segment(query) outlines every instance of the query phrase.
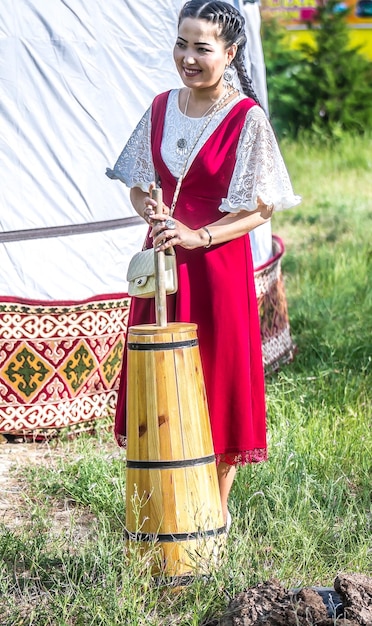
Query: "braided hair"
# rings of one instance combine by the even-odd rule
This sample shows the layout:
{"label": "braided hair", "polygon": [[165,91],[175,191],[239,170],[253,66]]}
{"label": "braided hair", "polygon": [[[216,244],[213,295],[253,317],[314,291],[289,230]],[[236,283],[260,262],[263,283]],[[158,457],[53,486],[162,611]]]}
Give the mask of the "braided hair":
{"label": "braided hair", "polygon": [[220,31],[219,36],[224,40],[227,49],[233,44],[237,44],[237,52],[231,64],[235,67],[244,94],[253,99],[259,104],[259,100],[253,88],[252,81],[248,75],[244,59],[244,52],[247,40],[245,28],[245,19],[237,9],[228,3],[218,0],[188,0],[179,13],[178,27],[185,18],[193,18],[202,19],[220,26]]}

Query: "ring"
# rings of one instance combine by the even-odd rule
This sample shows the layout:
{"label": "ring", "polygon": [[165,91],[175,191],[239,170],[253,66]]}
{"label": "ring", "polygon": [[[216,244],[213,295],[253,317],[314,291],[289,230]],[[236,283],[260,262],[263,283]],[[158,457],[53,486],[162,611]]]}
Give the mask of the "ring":
{"label": "ring", "polygon": [[174,230],[176,227],[176,222],[172,219],[168,218],[164,223],[167,229],[172,230]]}

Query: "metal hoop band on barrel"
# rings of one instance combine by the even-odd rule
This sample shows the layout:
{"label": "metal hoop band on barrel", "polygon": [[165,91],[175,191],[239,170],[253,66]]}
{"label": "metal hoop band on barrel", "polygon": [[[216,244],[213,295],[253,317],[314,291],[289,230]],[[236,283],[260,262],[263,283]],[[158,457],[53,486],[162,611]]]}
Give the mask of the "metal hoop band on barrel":
{"label": "metal hoop band on barrel", "polygon": [[197,339],[193,339],[189,340],[181,341],[177,341],[170,343],[134,343],[132,342],[128,343],[128,350],[143,351],[157,351],[170,350],[184,348],[188,348],[195,347],[199,345]]}
{"label": "metal hoop band on barrel", "polygon": [[124,534],[127,539],[140,542],[144,541],[147,542],[152,542],[156,541],[169,543],[193,540],[220,535],[226,532],[226,526],[224,526],[214,529],[203,531],[199,531],[188,533],[174,533],[170,534],[158,533],[160,534],[152,533],[132,533],[126,529],[124,530]]}
{"label": "metal hoop band on barrel", "polygon": [[211,455],[203,457],[183,460],[159,461],[155,461],[127,460],[126,462],[127,468],[150,469],[174,469],[188,467],[194,467],[206,464],[215,462],[215,455]]}

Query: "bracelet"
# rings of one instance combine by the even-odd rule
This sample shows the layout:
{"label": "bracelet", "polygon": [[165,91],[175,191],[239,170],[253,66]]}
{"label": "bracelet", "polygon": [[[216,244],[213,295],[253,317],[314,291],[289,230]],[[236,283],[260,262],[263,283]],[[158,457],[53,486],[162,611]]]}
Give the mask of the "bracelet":
{"label": "bracelet", "polygon": [[208,244],[203,247],[206,248],[206,249],[211,247],[213,239],[212,240],[212,235],[208,227],[205,226],[201,228],[206,231],[209,237],[209,239]]}

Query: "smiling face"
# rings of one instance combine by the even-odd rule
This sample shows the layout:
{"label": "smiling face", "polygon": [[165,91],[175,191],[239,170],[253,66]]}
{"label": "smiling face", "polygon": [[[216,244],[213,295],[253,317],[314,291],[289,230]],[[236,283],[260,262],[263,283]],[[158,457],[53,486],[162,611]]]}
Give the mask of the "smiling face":
{"label": "smiling face", "polygon": [[178,35],[173,54],[177,69],[184,84],[191,88],[214,88],[223,83],[223,73],[226,65],[230,63],[236,52],[235,44],[226,50],[224,41],[219,35],[219,26],[202,19],[186,17],[181,21],[179,28]]}

